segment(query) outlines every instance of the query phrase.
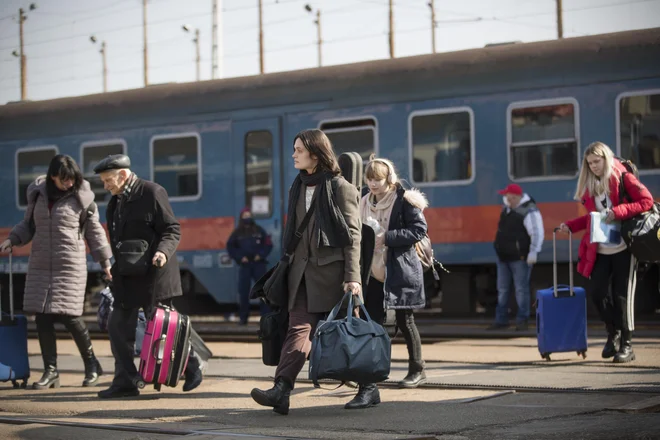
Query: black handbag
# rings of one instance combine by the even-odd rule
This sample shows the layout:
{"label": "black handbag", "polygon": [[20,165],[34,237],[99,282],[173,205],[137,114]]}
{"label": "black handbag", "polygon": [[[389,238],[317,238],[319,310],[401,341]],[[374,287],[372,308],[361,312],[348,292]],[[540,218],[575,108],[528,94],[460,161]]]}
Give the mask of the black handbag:
{"label": "black handbag", "polygon": [[314,202],[306,214],[288,246],[285,253],[277,264],[271,268],[255,283],[250,292],[250,299],[262,298],[273,308],[288,308],[288,273],[290,260],[310,220],[315,205]]}
{"label": "black handbag", "polygon": [[272,366],[276,366],[279,364],[281,352],[288,329],[289,315],[286,308],[281,309],[264,314],[261,318],[259,329],[257,333],[262,345],[262,360],[265,365]]}
{"label": "black handbag", "polygon": [[[353,316],[353,292],[347,292],[339,303],[332,309],[327,319],[319,321],[314,334],[310,356],[309,369],[309,376],[315,387],[319,387],[318,379],[332,379],[344,382],[353,381],[359,383],[375,383],[383,381],[389,377],[391,362],[391,340],[386,330],[380,325],[371,319],[364,305],[359,304],[367,320]],[[347,316],[342,319],[336,319],[342,304],[348,298]]]}
{"label": "black handbag", "polygon": [[131,240],[120,241],[116,247],[116,258],[119,274],[125,276],[145,276],[151,265],[149,248],[149,244],[146,240],[138,239],[129,239]]}

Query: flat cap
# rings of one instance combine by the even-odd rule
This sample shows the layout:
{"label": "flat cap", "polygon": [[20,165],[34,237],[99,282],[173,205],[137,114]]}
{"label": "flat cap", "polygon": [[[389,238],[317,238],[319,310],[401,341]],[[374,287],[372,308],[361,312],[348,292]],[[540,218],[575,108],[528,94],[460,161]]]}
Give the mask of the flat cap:
{"label": "flat cap", "polygon": [[130,168],[131,163],[130,159],[127,155],[121,154],[114,155],[110,155],[100,161],[93,169],[94,173],[98,174],[102,172],[114,169],[123,169]]}

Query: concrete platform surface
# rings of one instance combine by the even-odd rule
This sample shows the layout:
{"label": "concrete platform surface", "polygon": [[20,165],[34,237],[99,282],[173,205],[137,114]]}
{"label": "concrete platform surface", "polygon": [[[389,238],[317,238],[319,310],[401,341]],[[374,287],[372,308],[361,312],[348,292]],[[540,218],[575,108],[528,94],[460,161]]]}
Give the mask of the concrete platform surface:
{"label": "concrete platform surface", "polygon": [[[462,340],[423,345],[430,384],[416,389],[397,389],[394,382],[405,375],[407,354],[404,346],[393,346],[392,382],[380,386],[382,404],[369,409],[349,411],[342,407],[355,393],[354,389],[327,383],[317,390],[306,379],[308,370],[303,371],[292,395],[290,415],[282,416],[256,404],[249,396],[251,388],[270,388],[274,368],[264,366],[259,358],[259,344],[209,343],[214,355],[207,366],[205,379],[197,390],[184,394],[179,386],[158,392],[148,385],[138,397],[112,400],[97,399],[96,393],[110,384],[111,374],[103,375],[98,387],[82,389],[82,363],[72,340],[60,340],[58,346],[62,388],[41,391],[14,389],[7,383],[0,383],[0,439],[171,439],[184,437],[198,440],[251,438],[360,439],[541,439],[660,439],[660,408],[654,404],[660,396],[660,339],[638,339],[634,346],[638,361],[620,366],[599,358],[603,341],[592,340],[586,361],[570,353],[558,354],[551,363],[540,359],[534,338],[520,338],[512,340]],[[37,341],[30,339],[29,350],[33,376],[29,383],[39,378],[42,368]],[[104,367],[111,371],[113,363],[107,341],[95,340],[94,347]]]}

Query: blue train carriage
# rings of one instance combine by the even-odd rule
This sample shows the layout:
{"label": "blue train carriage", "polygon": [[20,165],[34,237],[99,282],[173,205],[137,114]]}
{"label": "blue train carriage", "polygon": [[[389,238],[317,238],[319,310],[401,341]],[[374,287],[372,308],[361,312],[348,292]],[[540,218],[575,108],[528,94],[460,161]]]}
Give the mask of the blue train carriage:
{"label": "blue train carriage", "polygon": [[[436,255],[453,271],[443,279],[443,312],[448,316],[469,315],[494,302],[494,251],[492,246],[502,202],[496,190],[515,180],[540,203],[546,227],[546,243],[533,272],[533,288],[551,285],[551,227],[582,212],[579,204],[572,199],[583,150],[592,141],[601,140],[638,165],[643,181],[657,197],[660,191],[660,28],[542,42],[510,45],[255,76],[180,84],[168,84],[104,94],[34,102],[11,103],[0,108],[0,147],[3,155],[1,180],[6,191],[0,194],[2,235],[24,215],[26,185],[44,170],[53,154],[67,152],[79,160],[96,190],[102,218],[108,197],[89,170],[100,157],[121,151],[130,154],[135,172],[166,187],[183,228],[179,252],[185,294],[198,300],[203,312],[212,310],[211,304],[237,303],[237,271],[225,252],[226,242],[242,206],[251,206],[259,223],[273,236],[274,248],[270,262],[278,260],[288,188],[297,171],[291,166],[292,139],[299,130],[318,126],[329,135],[338,152],[357,151],[366,159],[371,152],[393,159],[402,177],[425,192],[431,205],[426,214]],[[644,312],[654,300],[653,272],[640,285],[637,301]],[[566,277],[567,242],[560,240],[560,281]],[[18,250],[14,271],[24,274],[29,249]],[[101,269],[90,261],[90,273]],[[7,271],[5,258],[0,270]]]}

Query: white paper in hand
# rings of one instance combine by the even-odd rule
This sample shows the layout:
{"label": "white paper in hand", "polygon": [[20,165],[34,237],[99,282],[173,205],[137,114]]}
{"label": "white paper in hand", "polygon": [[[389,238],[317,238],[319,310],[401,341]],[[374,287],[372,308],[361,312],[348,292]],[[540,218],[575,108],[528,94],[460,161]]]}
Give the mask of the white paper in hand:
{"label": "white paper in hand", "polygon": [[614,244],[615,245],[621,242],[620,226],[619,222],[606,223],[605,220],[606,214],[598,212],[590,212],[591,219],[590,242],[593,243]]}

